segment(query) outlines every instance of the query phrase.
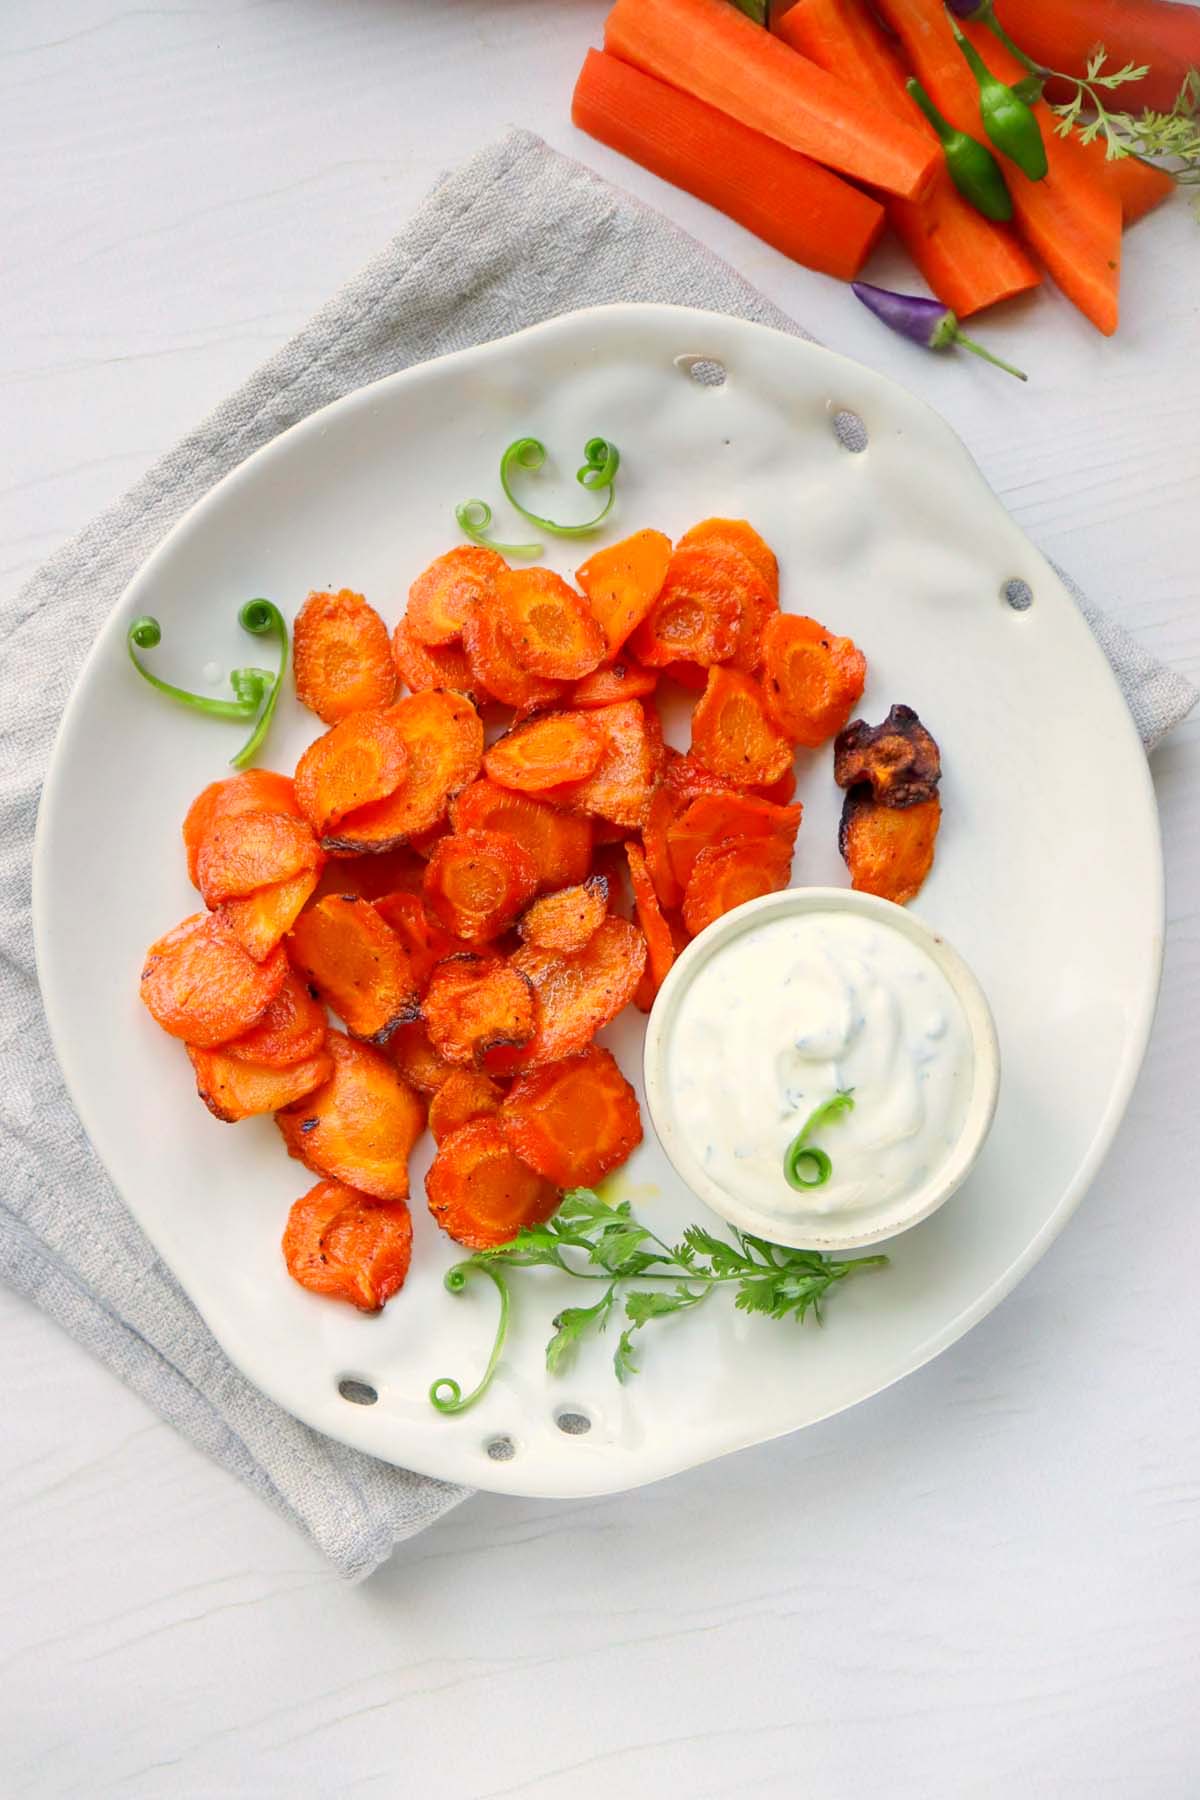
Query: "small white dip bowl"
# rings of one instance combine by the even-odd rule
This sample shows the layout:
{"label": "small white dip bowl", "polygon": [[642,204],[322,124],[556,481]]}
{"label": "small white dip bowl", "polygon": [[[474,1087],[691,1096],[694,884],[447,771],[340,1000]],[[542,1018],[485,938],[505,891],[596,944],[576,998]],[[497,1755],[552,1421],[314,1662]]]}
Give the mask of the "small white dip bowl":
{"label": "small white dip bowl", "polygon": [[[650,1116],[665,1153],[684,1183],[714,1212],[739,1229],[790,1247],[838,1252],[894,1237],[934,1213],[966,1179],[982,1148],[995,1114],[1000,1078],[1000,1059],[995,1027],[986,997],[970,968],[945,940],[905,908],[871,895],[841,888],[793,888],[756,899],[720,917],[685,948],[664,982],[648,1019],[644,1051],[645,1089]],[[687,1133],[681,1129],[673,1103],[669,1067],[674,1050],[681,1004],[700,971],[737,939],[771,921],[804,913],[837,913],[856,915],[902,935],[924,952],[942,974],[962,1008],[973,1057],[968,1098],[958,1137],[923,1180],[884,1201],[834,1216],[813,1211],[806,1216],[803,1195],[795,1192],[785,1211],[765,1210],[747,1195],[735,1193],[708,1174]]]}

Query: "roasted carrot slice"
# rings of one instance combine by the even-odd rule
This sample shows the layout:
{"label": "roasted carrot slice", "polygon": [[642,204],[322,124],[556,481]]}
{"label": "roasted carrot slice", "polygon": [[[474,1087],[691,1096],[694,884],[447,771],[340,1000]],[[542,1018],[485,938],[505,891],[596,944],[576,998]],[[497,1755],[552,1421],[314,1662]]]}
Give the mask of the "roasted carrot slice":
{"label": "roasted carrot slice", "polygon": [[319,879],[317,871],[309,870],[282,882],[259,888],[247,896],[227,901],[218,908],[215,916],[257,962],[264,960],[283,939],[316,889]]}
{"label": "roasted carrot slice", "polygon": [[244,812],[218,819],[206,835],[200,849],[197,864],[198,883],[205,902],[210,907],[254,893],[258,888],[282,882],[307,871],[319,872],[325,858],[306,821],[284,813]]}
{"label": "roasted carrot slice", "polygon": [[911,707],[895,704],[882,724],[873,727],[858,719],[841,731],[835,743],[834,774],[837,784],[846,789],[866,784],[880,804],[903,808],[933,799],[940,781],[941,767],[938,745]]}
{"label": "roasted carrot slice", "polygon": [[793,850],[802,814],[801,805],[779,806],[763,800],[728,792],[722,794],[704,794],[691,801],[667,831],[668,850],[674,875],[681,888],[687,888],[698,853],[731,838],[777,838]]}
{"label": "roasted carrot slice", "polygon": [[240,774],[209,784],[191,805],[184,821],[183,834],[187,857],[189,879],[198,887],[197,864],[200,848],[206,836],[218,819],[249,811],[287,813],[299,818],[300,809],[290,777],[266,769],[249,769]]}
{"label": "roasted carrot slice", "polygon": [[737,671],[717,667],[710,672],[704,695],[697,704],[692,717],[692,754],[711,772],[732,786],[765,786],[782,776],[794,760],[791,742],[774,724],[766,709],[763,689],[756,679]]}
{"label": "roasted carrot slice", "polygon": [[605,753],[607,742],[603,727],[590,712],[564,712],[541,715],[505,734],[485,753],[484,766],[487,776],[498,785],[519,791],[535,793],[584,778],[593,773]]}
{"label": "roasted carrot slice", "polygon": [[573,685],[570,691],[570,704],[572,708],[590,708],[601,707],[627,700],[647,697],[655,692],[660,677],[658,671],[646,669],[630,659],[607,666],[603,666]]}
{"label": "roasted carrot slice", "polygon": [[534,1000],[529,978],[500,956],[465,954],[442,961],[433,973],[421,1008],[432,1046],[446,1063],[484,1068],[502,1067],[505,1059],[496,1053],[520,1051],[529,1042],[534,1030]]}
{"label": "roasted carrot slice", "polygon": [[410,1265],[412,1228],[408,1204],[402,1200],[378,1200],[340,1182],[323,1180],[292,1205],[281,1245],[289,1272],[300,1285],[318,1294],[345,1300],[366,1312],[377,1312],[403,1285]]}
{"label": "roasted carrot slice", "polygon": [[509,566],[498,553],[484,546],[468,544],[457,546],[435,559],[410,587],[406,616],[407,632],[419,643],[429,646],[446,646],[460,639],[466,617],[476,605],[494,597],[497,579]]}
{"label": "roasted carrot slice", "polygon": [[507,570],[495,581],[495,613],[500,628],[520,664],[535,675],[551,680],[577,680],[597,667],[606,653],[605,635],[585,598],[552,571],[541,568]]}
{"label": "roasted carrot slice", "polygon": [[[712,520],[694,528],[681,540],[667,578],[669,587],[674,569],[681,571],[680,595],[685,599],[712,586],[735,599],[738,609],[737,631],[733,646],[724,657],[699,656],[681,647],[679,653],[687,665],[681,670],[677,663],[671,670],[673,677],[683,685],[695,684],[691,669],[712,661],[728,661],[732,666],[753,674],[761,664],[762,629],[778,609],[778,578],[773,553],[744,521]],[[739,528],[754,541],[755,555],[747,555],[734,537]],[[713,527],[726,528],[732,535],[723,537]]]}
{"label": "roasted carrot slice", "polygon": [[669,749],[664,762],[663,783],[675,802],[677,811],[681,811],[690,801],[702,794],[729,792],[729,784],[711,771],[691,753],[682,754]]}
{"label": "roasted carrot slice", "polygon": [[607,658],[612,659],[652,608],[663,585],[671,554],[670,540],[660,531],[643,529],[616,544],[599,551],[576,570],[576,577],[604,634]]}
{"label": "roasted carrot slice", "polygon": [[450,799],[478,775],[483,753],[483,725],[473,705],[464,696],[446,691],[429,691],[402,698],[390,712],[408,748],[408,764],[403,782],[391,796],[349,813],[325,840],[327,849],[364,853],[391,850],[437,825],[445,815]]}
{"label": "roasted carrot slice", "polygon": [[496,604],[490,603],[476,607],[468,616],[463,626],[463,640],[470,666],[473,690],[524,712],[556,705],[562,700],[565,690],[563,683],[536,675],[517,653],[504,628]]}
{"label": "roasted carrot slice", "polygon": [[329,893],[354,893],[373,902],[386,895],[399,891],[421,894],[426,863],[409,844],[389,852],[363,855],[347,852],[332,852],[315,891],[317,899]]}
{"label": "roasted carrot slice", "polygon": [[398,891],[382,897],[374,903],[377,913],[395,933],[407,952],[417,992],[423,995],[430,976],[438,962],[471,948],[462,939],[445,930],[426,905],[422,888],[421,892]]}
{"label": "roasted carrot slice", "polygon": [[251,1116],[275,1112],[296,1102],[329,1080],[333,1072],[332,1058],[323,1051],[282,1067],[252,1062],[221,1049],[205,1049],[188,1044],[188,1054],[195,1071],[199,1095],[212,1114],[223,1122],[235,1122]]}
{"label": "roasted carrot slice", "polygon": [[388,1042],[387,1053],[408,1085],[421,1094],[431,1095],[437,1092],[452,1072],[452,1065],[444,1060],[433,1047],[423,1019],[400,1025]]}
{"label": "roasted carrot slice", "polygon": [[778,562],[774,553],[762,537],[746,520],[714,517],[704,520],[687,530],[679,540],[679,546],[705,545],[731,549],[743,556],[754,566],[767,586],[774,602],[778,604],[779,588]]}
{"label": "roasted carrot slice", "polygon": [[625,847],[638,924],[647,943],[647,961],[644,975],[649,977],[652,998],[656,993],[673,965],[676,954],[672,933],[661,909],[643,850],[636,843],[627,843]]}
{"label": "roasted carrot slice", "polygon": [[653,705],[634,700],[597,710],[590,716],[602,728],[606,751],[594,772],[584,780],[549,790],[546,796],[576,812],[592,814],[626,831],[642,828],[663,757],[661,725]]}
{"label": "roasted carrot slice", "polygon": [[668,832],[680,809],[680,803],[664,780],[655,789],[652,795],[642,835],[647,868],[661,907],[676,907],[682,902],[682,891],[675,877],[669,854]]}
{"label": "roasted carrot slice", "polygon": [[[535,1034],[508,1067],[530,1067],[559,1060],[586,1047],[632,998],[647,960],[646,943],[640,931],[626,920],[610,915],[580,952],[564,953],[526,945],[513,954],[509,967],[529,979],[535,993]],[[505,1062],[498,1060],[495,1066],[503,1073]]]}
{"label": "roasted carrot slice", "polygon": [[457,832],[480,830],[503,832],[521,844],[533,856],[540,890],[546,891],[581,883],[589,872],[593,838],[591,821],[584,817],[573,817],[546,802],[502,788],[483,778],[464,789],[452,805],[451,818]]}
{"label": "roasted carrot slice", "polygon": [[378,1051],[331,1030],[326,1045],[335,1065],[331,1079],[301,1102],[275,1115],[290,1155],[317,1174],[343,1181],[377,1198],[393,1200],[408,1198],[408,1157],[424,1126],[424,1107],[415,1093],[400,1077],[392,1063]]}
{"label": "roasted carrot slice", "polygon": [[693,938],[724,913],[759,896],[785,889],[789,883],[792,860],[791,846],[777,838],[734,838],[699,852],[684,896],[683,924]]}
{"label": "roasted carrot slice", "polygon": [[590,1187],[625,1162],[643,1138],[637,1096],[609,1051],[593,1045],[577,1055],[518,1077],[500,1110],[500,1125],[511,1148],[524,1163],[559,1188]]}
{"label": "roasted carrot slice", "polygon": [[521,1228],[543,1222],[554,1212],[559,1200],[558,1190],[514,1155],[497,1120],[487,1116],[463,1125],[441,1143],[426,1178],[426,1194],[432,1218],[458,1243],[471,1250],[486,1250],[510,1241]]}
{"label": "roasted carrot slice", "polygon": [[328,1030],[328,1022],[324,1009],[295,970],[289,967],[281,987],[260,1018],[246,1033],[222,1046],[224,1053],[233,1058],[273,1068],[285,1068],[314,1056],[322,1049]]}
{"label": "roasted carrot slice", "polygon": [[424,645],[411,634],[406,618],[401,618],[392,635],[392,654],[399,680],[413,693],[437,689],[448,689],[474,699],[476,683],[465,647],[459,642],[436,646]]}
{"label": "roasted carrot slice", "polygon": [[609,889],[607,879],[601,875],[593,875],[581,884],[546,895],[535,901],[521,918],[518,929],[523,942],[540,948],[574,952],[584,947],[604,920],[608,909]]}
{"label": "roasted carrot slice", "polygon": [[531,900],[537,888],[537,867],[531,855],[516,839],[500,832],[464,832],[445,837],[438,843],[428,863],[424,890],[427,903],[443,928],[469,943],[487,943],[499,936]]}
{"label": "roasted carrot slice", "polygon": [[776,614],[769,620],[763,634],[764,667],[762,681],[767,711],[777,728],[796,744],[815,749],[843,729],[862,693],[866,675],[866,659],[851,639],[834,635],[812,618],[791,614]]}
{"label": "roasted carrot slice", "polygon": [[794,766],[787,769],[776,781],[754,791],[757,797],[777,805],[785,806],[791,802],[796,791],[797,779]]}
{"label": "roasted carrot slice", "polygon": [[296,768],[295,796],[314,833],[320,837],[341,821],[348,813],[393,794],[403,779],[408,765],[408,747],[391,711],[360,711],[343,720],[307,747]]}
{"label": "roasted carrot slice", "polygon": [[403,944],[370,903],[355,897],[328,896],[301,915],[292,933],[291,951],[294,962],[355,1037],[378,1045],[384,1044],[400,1024],[419,1016],[419,997],[410,962]]}
{"label": "roasted carrot slice", "polygon": [[844,801],[839,832],[839,848],[851,874],[853,888],[883,897],[903,906],[917,895],[932,865],[941,812],[938,797],[900,809],[874,800],[868,787],[849,788]]}
{"label": "roasted carrot slice", "polygon": [[[672,554],[663,585],[651,609],[632,636],[630,647],[640,662],[661,669],[682,659],[706,667],[726,661],[737,647],[742,610],[742,594],[732,576],[729,556],[704,546],[680,548]],[[748,565],[750,581],[763,586],[754,569]]]}
{"label": "roasted carrot slice", "polygon": [[380,616],[358,592],[342,591],[311,593],[295,619],[293,639],[293,668],[297,694],[302,703],[329,725],[357,711],[389,706],[395,694],[395,675],[387,629]]}
{"label": "roasted carrot slice", "polygon": [[159,1025],[170,1034],[200,1048],[211,1048],[242,1036],[261,1017],[282,986],[289,966],[281,946],[261,963],[254,961],[214,917],[198,914],[187,919],[149,948],[141,976],[140,997]]}
{"label": "roasted carrot slice", "polygon": [[667,664],[661,671],[661,680],[673,682],[688,692],[700,693],[705,688],[708,670],[696,663],[685,660],[679,660]]}
{"label": "roasted carrot slice", "polygon": [[456,1068],[439,1089],[430,1104],[428,1124],[435,1141],[439,1145],[457,1129],[477,1118],[493,1116],[498,1114],[503,1095],[497,1084],[486,1074],[467,1068]]}

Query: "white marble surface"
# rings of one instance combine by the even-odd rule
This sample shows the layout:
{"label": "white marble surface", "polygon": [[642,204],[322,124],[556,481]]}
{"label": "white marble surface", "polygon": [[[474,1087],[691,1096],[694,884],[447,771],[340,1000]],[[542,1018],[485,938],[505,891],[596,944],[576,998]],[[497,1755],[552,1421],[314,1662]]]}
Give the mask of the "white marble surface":
{"label": "white marble surface", "polygon": [[[1154,757],[1167,848],[1170,922],[1162,1006],[1147,1066],[1117,1145],[1084,1207],[1048,1256],[1000,1310],[938,1362],[875,1401],[812,1432],[622,1499],[565,1505],[477,1499],[361,1588],[340,1587],[299,1537],[191,1449],[35,1312],[0,1292],[3,1422],[0,1432],[0,1793],[17,1796],[255,1796],[426,1793],[445,1800],[659,1793],[857,1796],[1111,1796],[1189,1800],[1200,1784],[1200,1315],[1195,1299],[1200,983],[1200,719]],[[5,582],[15,585],[278,343],[400,224],[439,169],[515,120],[666,208],[834,345],[916,385],[953,420],[1022,524],[1165,658],[1200,671],[1196,230],[1181,206],[1130,236],[1120,340],[1105,344],[1049,294],[989,324],[989,340],[1030,367],[1029,389],[961,360],[935,363],[887,336],[834,285],[795,269],[727,223],[575,135],[566,116],[570,82],[603,17],[599,0],[195,0],[126,7],[118,0],[12,0],[0,9],[5,278],[0,287],[0,545]]]}

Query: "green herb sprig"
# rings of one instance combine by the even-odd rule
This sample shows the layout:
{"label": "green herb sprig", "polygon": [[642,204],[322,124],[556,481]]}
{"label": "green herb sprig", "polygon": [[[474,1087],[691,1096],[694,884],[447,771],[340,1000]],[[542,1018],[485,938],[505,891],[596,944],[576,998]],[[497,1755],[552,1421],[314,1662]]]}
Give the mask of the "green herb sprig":
{"label": "green herb sprig", "polygon": [[254,636],[276,636],[281,644],[278,673],[251,666],[232,670],[229,679],[234,699],[227,700],[208,695],[199,695],[162,680],[147,667],[136,652],[157,648],[163,635],[158,620],[148,615],[135,619],[127,631],[126,644],[130,659],[140,676],[152,687],[174,701],[210,717],[247,722],[256,719],[255,728],[245,745],[230,761],[238,770],[248,767],[261,748],[273,719],[287,663],[289,640],[288,628],[279,609],[266,599],[258,598],[245,602],[238,614],[240,626]]}
{"label": "green herb sprig", "polygon": [[486,1273],[501,1293],[501,1310],[491,1354],[483,1378],[467,1396],[452,1378],[440,1378],[429,1388],[430,1403],[442,1413],[459,1413],[482,1398],[494,1377],[505,1342],[511,1310],[507,1284],[500,1272],[546,1266],[573,1278],[603,1284],[605,1290],[591,1306],[567,1307],[555,1317],[545,1356],[548,1373],[559,1374],[569,1366],[581,1344],[604,1330],[611,1316],[623,1307],[624,1324],[613,1357],[615,1374],[623,1382],[640,1371],[633,1337],[653,1321],[696,1308],[721,1288],[732,1287],[735,1307],[745,1312],[801,1322],[810,1314],[820,1323],[824,1299],[837,1284],[863,1270],[885,1266],[889,1259],[882,1253],[837,1261],[819,1252],[781,1247],[737,1230],[727,1240],[697,1226],[687,1228],[680,1243],[672,1247],[634,1217],[629,1202],[611,1205],[589,1189],[569,1190],[549,1222],[521,1230],[511,1243],[473,1256],[449,1270],[444,1283],[453,1294],[464,1292],[473,1273]]}
{"label": "green herb sprig", "polygon": [[1149,162],[1161,162],[1180,186],[1200,185],[1200,72],[1194,69],[1187,72],[1171,110],[1163,113],[1147,108],[1136,114],[1111,107],[1108,97],[1127,85],[1141,81],[1150,73],[1150,66],[1130,62],[1118,69],[1108,69],[1109,57],[1102,44],[1090,54],[1084,76],[1053,69],[1031,59],[1002,27],[994,12],[994,0],[981,0],[972,10],[951,0],[952,11],[984,24],[1029,73],[1013,89],[1031,105],[1041,99],[1048,81],[1061,81],[1074,89],[1069,100],[1051,106],[1057,117],[1055,133],[1064,138],[1074,134],[1086,145],[1102,138],[1109,160],[1133,156]]}

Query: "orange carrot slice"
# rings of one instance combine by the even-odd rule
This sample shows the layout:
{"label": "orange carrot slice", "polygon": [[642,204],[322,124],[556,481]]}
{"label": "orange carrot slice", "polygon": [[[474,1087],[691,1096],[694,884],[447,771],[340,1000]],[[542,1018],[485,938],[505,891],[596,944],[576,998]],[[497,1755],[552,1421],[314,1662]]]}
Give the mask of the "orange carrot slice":
{"label": "orange carrot slice", "polygon": [[600,668],[571,687],[569,697],[571,708],[592,708],[605,706],[631,699],[643,698],[653,694],[658,684],[659,672],[642,667],[631,659]]}
{"label": "orange carrot slice", "polygon": [[332,1079],[297,1104],[275,1114],[289,1154],[317,1174],[343,1181],[379,1199],[407,1199],[409,1190],[408,1157],[424,1126],[424,1109],[416,1094],[401,1080],[393,1064],[378,1051],[336,1032],[330,1032],[326,1044],[334,1065]]}
{"label": "orange carrot slice", "polygon": [[647,960],[645,974],[649,978],[651,1002],[658,991],[674,963],[676,953],[672,933],[660,907],[658,898],[642,849],[634,843],[627,843],[625,847],[638,924],[647,943]]}
{"label": "orange carrot slice", "polygon": [[706,546],[691,546],[673,553],[661,591],[645,619],[633,634],[630,647],[639,660],[650,667],[664,668],[682,659],[706,667],[728,660],[738,643],[743,601],[742,589],[731,584],[728,558]]}
{"label": "orange carrot slice", "polygon": [[204,838],[197,860],[197,877],[202,895],[209,908],[253,893],[259,888],[288,880],[306,871],[319,871],[325,859],[306,821],[282,812],[243,812],[218,819]]}
{"label": "orange carrot slice", "polygon": [[902,808],[890,807],[874,799],[867,787],[857,787],[847,790],[840,823],[839,847],[851,874],[853,888],[883,897],[901,905],[915,898],[932,866],[941,813],[939,798]]}
{"label": "orange carrot slice", "polygon": [[400,1024],[416,1018],[419,1007],[417,987],[405,947],[371,904],[355,897],[328,896],[300,916],[291,937],[292,958],[353,1036],[378,1045],[385,1044]]}
{"label": "orange carrot slice", "polygon": [[427,646],[446,646],[461,638],[463,625],[470,611],[479,603],[494,596],[497,579],[509,566],[498,553],[484,546],[467,544],[458,546],[438,557],[417,579],[410,588],[406,617],[407,633],[418,642]]}
{"label": "orange carrot slice", "polygon": [[545,949],[573,951],[582,949],[602,924],[608,909],[609,889],[607,879],[602,875],[591,875],[584,883],[548,894],[535,901],[521,918],[518,929],[523,942]]}
{"label": "orange carrot slice", "polygon": [[693,937],[726,912],[754,898],[785,889],[789,883],[792,859],[791,847],[784,841],[775,837],[764,839],[735,838],[699,852],[684,896],[683,924]]}
{"label": "orange carrot slice", "polygon": [[456,1068],[442,1085],[430,1103],[428,1121],[431,1134],[439,1145],[457,1129],[477,1118],[495,1116],[499,1111],[503,1095],[498,1085],[486,1074],[467,1068]]}
{"label": "orange carrot slice", "polygon": [[496,955],[463,954],[443,961],[434,971],[421,1007],[433,1049],[447,1063],[483,1068],[504,1065],[499,1053],[520,1051],[529,1041],[534,1031],[534,1004],[530,980],[511,963]]}
{"label": "orange carrot slice", "polygon": [[531,854],[514,838],[499,832],[459,832],[441,840],[432,854],[426,872],[425,895],[428,906],[445,929],[469,943],[485,943],[495,938],[511,924],[532,898],[537,888],[537,866]]}
{"label": "orange carrot slice", "polygon": [[834,635],[814,619],[793,614],[775,614],[762,633],[764,664],[762,684],[767,712],[777,728],[796,744],[815,749],[842,730],[864,690],[867,660],[850,639]]}
{"label": "orange carrot slice", "polygon": [[195,1072],[199,1096],[212,1114],[223,1122],[235,1122],[253,1116],[271,1113],[296,1102],[329,1080],[334,1069],[330,1056],[322,1051],[282,1067],[251,1062],[221,1049],[204,1049],[190,1044],[186,1047]]}
{"label": "orange carrot slice", "polygon": [[[613,659],[653,606],[664,581],[671,552],[670,540],[660,531],[643,529],[616,544],[597,552],[576,570],[576,579],[604,633],[607,658]],[[584,71],[595,62],[607,65],[610,61],[592,50]],[[643,79],[634,71],[623,70],[621,74],[636,81]],[[576,89],[576,108],[578,112],[581,89]]]}
{"label": "orange carrot slice", "polygon": [[395,675],[387,630],[382,619],[361,594],[345,590],[310,594],[296,618],[293,633],[293,669],[298,699],[330,725],[354,712],[387,706],[394,697]]}
{"label": "orange carrot slice", "polygon": [[701,795],[689,803],[679,818],[668,828],[667,841],[673,872],[681,888],[686,888],[700,852],[731,838],[776,838],[793,850],[802,814],[802,806],[779,806],[762,800],[731,792]]}
{"label": "orange carrot slice", "polygon": [[409,758],[403,782],[391,796],[350,812],[325,840],[326,848],[362,853],[389,851],[437,825],[445,816],[450,799],[477,776],[483,756],[483,725],[471,702],[457,692],[429,691],[402,698],[391,710],[391,716],[404,741]]}
{"label": "orange carrot slice", "polygon": [[522,711],[533,710],[559,704],[564,694],[563,683],[535,674],[508,637],[496,603],[492,601],[476,606],[464,621],[463,639],[469,662],[473,690]]}
{"label": "orange carrot slice", "polygon": [[316,870],[308,870],[285,881],[260,887],[247,896],[226,901],[216,910],[215,917],[256,961],[263,961],[284,938],[317,888],[320,879]]}
{"label": "orange carrot slice", "polygon": [[594,711],[590,716],[604,733],[605,752],[595,771],[587,779],[548,790],[546,796],[575,811],[595,815],[624,830],[642,828],[663,756],[661,725],[652,704],[634,700]]}
{"label": "orange carrot slice", "polygon": [[392,637],[392,654],[397,674],[401,682],[413,693],[437,689],[448,689],[475,698],[476,683],[465,647],[459,642],[438,646],[424,645],[411,635],[406,619],[402,618],[396,627]]}
{"label": "orange carrot slice", "polygon": [[308,746],[296,768],[295,791],[300,808],[315,834],[320,838],[352,811],[393,794],[403,780],[409,759],[406,741],[391,712],[378,710],[353,713]]}
{"label": "orange carrot slice", "polygon": [[316,1055],[322,1049],[328,1030],[328,1023],[324,1009],[298,974],[289,967],[280,989],[258,1020],[245,1034],[221,1046],[227,1056],[269,1067],[286,1067]]}
{"label": "orange carrot slice", "polygon": [[535,993],[535,1033],[523,1049],[510,1059],[496,1059],[491,1066],[498,1071],[556,1061],[586,1047],[632,998],[647,960],[646,943],[639,930],[624,919],[608,916],[582,950],[570,954],[526,945],[513,954],[509,967],[527,978]]}
{"label": "orange carrot slice", "polygon": [[257,1021],[281,989],[289,967],[281,946],[262,962],[255,962],[214,917],[195,914],[157,941],[147,953],[140,984],[141,998],[159,1025],[170,1034],[200,1048],[212,1048],[244,1035]]}
{"label": "orange carrot slice", "polygon": [[627,1160],[644,1136],[636,1094],[608,1050],[593,1046],[572,1057],[519,1076],[499,1111],[500,1126],[509,1145],[520,1160],[558,1188],[591,1187]]}
{"label": "orange carrot slice", "polygon": [[219,818],[230,817],[241,812],[281,812],[300,817],[300,809],[291,778],[270,770],[252,769],[213,783],[206,787],[189,808],[182,828],[187,858],[189,879],[198,887],[197,865],[199,852],[205,837]]}
{"label": "orange carrot slice", "polygon": [[586,599],[550,569],[507,570],[496,580],[495,609],[499,627],[521,666],[539,677],[556,680],[576,680],[597,667],[605,653],[605,636]]}
{"label": "orange carrot slice", "polygon": [[485,778],[471,784],[458,795],[450,811],[457,832],[480,830],[503,832],[521,844],[534,859],[539,889],[546,891],[582,883],[590,870],[593,836],[591,821],[584,817],[573,817],[547,802],[500,787]]}
{"label": "orange carrot slice", "polygon": [[485,753],[484,768],[488,777],[501,786],[534,794],[562,783],[585,779],[595,771],[608,746],[602,722],[588,712],[566,712],[542,715],[504,735]]}
{"label": "orange carrot slice", "polygon": [[486,1250],[510,1241],[521,1228],[542,1222],[554,1212],[559,1200],[558,1190],[514,1155],[496,1118],[483,1117],[462,1126],[441,1143],[426,1178],[426,1193],[431,1216],[456,1242],[471,1250]]}
{"label": "orange carrot slice", "polygon": [[732,786],[766,785],[782,776],[793,761],[793,747],[768,716],[762,687],[752,677],[729,669],[711,669],[705,691],[692,717],[692,753],[708,770]]}
{"label": "orange carrot slice", "polygon": [[410,1210],[404,1200],[378,1200],[338,1181],[321,1181],[292,1205],[281,1245],[289,1272],[300,1285],[315,1293],[348,1301],[364,1312],[375,1313],[403,1286],[410,1265],[412,1230]]}

